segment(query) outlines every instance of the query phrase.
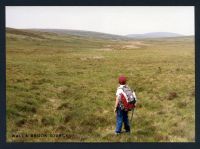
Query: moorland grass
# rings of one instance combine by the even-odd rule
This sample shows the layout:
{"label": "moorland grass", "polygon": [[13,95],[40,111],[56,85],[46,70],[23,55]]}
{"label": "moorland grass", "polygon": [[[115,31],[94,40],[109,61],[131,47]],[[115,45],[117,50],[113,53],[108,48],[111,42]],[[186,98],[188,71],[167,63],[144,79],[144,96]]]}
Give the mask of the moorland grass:
{"label": "moorland grass", "polygon": [[[180,142],[195,141],[195,102],[194,45],[194,41],[192,37],[148,40],[140,41],[146,44],[136,48],[124,48],[124,45],[130,43],[123,41],[88,39],[74,36],[60,35],[49,33],[40,33],[34,32],[34,37],[32,32],[29,34],[11,31],[6,33],[6,83],[7,141],[40,142],[46,141],[49,142]],[[128,85],[136,92],[138,99],[138,103],[131,123],[132,133],[128,135],[124,133],[118,136],[114,136],[115,122],[115,115],[113,111],[116,89],[118,84],[117,79],[120,74],[126,75],[128,79]],[[12,137],[12,134],[66,134],[66,137]]]}

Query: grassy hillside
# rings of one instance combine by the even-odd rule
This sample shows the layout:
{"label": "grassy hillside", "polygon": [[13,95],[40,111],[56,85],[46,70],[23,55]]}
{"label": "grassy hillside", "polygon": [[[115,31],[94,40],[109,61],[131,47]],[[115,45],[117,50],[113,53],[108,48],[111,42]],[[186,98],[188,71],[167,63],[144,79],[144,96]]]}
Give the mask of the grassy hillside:
{"label": "grassy hillside", "polygon": [[[50,142],[133,142],[176,142],[195,141],[195,89],[194,66],[194,41],[193,37],[160,39],[137,41],[124,41],[82,37],[73,35],[39,32],[41,31],[37,31],[9,29],[6,30],[6,83],[7,105],[6,109],[7,113],[7,141],[41,142],[45,141]],[[115,122],[115,115],[113,111],[116,89],[118,84],[117,79],[120,74],[125,74],[128,78],[128,83],[131,88],[134,89],[138,97],[138,104],[131,123],[132,133],[128,135],[124,133],[118,136],[114,136]],[[13,134],[45,134],[49,136],[46,137],[12,137]],[[47,134],[65,134],[65,137],[53,137]]]}
{"label": "grassy hillside", "polygon": [[[104,39],[115,40],[129,40],[132,38],[125,36],[115,35],[111,34],[103,33],[91,31],[74,30],[64,29],[31,29],[34,31],[46,32],[55,33],[61,35],[71,35],[83,37],[88,38],[95,38],[102,39],[106,40]],[[29,30],[28,28],[27,32]]]}

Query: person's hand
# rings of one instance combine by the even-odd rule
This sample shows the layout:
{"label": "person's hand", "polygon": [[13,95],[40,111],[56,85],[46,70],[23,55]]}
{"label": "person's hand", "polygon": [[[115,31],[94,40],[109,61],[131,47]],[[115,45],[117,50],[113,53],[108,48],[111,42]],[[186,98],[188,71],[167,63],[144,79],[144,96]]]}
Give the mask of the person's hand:
{"label": "person's hand", "polygon": [[115,114],[117,112],[117,108],[115,106],[114,111]]}

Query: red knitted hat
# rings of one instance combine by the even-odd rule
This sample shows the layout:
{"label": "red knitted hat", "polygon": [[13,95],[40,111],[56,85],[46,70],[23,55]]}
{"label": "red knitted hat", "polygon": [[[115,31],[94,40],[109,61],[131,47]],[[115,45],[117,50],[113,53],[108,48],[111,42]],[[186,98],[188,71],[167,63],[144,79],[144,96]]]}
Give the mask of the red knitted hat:
{"label": "red knitted hat", "polygon": [[119,77],[119,84],[124,85],[126,84],[126,77],[122,75],[122,76]]}

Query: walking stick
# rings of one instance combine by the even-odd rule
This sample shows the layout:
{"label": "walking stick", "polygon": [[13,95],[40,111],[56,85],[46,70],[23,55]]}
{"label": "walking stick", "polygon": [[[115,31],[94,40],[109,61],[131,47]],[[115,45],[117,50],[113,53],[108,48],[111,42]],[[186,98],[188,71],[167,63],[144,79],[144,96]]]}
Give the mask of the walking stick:
{"label": "walking stick", "polygon": [[134,111],[134,107],[132,110],[132,113],[130,121],[131,123],[132,121]]}

